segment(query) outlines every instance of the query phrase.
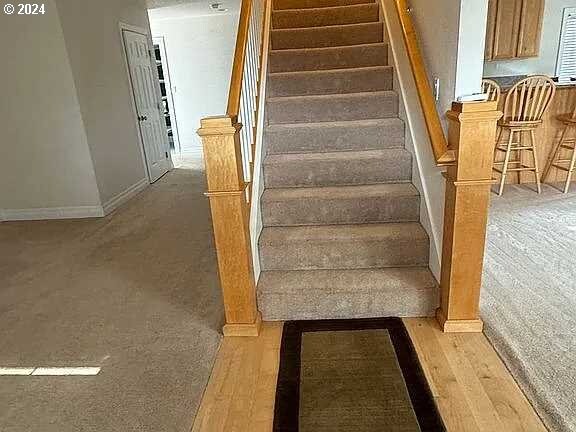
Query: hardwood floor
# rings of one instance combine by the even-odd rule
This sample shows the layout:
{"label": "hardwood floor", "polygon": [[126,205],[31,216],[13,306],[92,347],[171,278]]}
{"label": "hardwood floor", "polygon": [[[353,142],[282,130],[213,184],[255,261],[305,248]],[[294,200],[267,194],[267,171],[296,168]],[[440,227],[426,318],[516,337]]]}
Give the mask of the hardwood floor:
{"label": "hardwood floor", "polygon": [[441,332],[433,319],[405,319],[404,321],[412,339],[432,392],[448,431],[468,432],[501,431],[547,431],[544,426],[483,333],[469,334],[445,334]]}
{"label": "hardwood floor", "polygon": [[[433,394],[448,431],[461,432],[475,432],[522,431],[537,432],[546,430],[528,402],[483,334],[442,334],[434,319],[418,318],[405,320]],[[270,432],[272,428],[276,379],[278,370],[282,323],[263,323],[262,334],[257,338],[224,338],[215,365],[193,428],[193,432]]]}

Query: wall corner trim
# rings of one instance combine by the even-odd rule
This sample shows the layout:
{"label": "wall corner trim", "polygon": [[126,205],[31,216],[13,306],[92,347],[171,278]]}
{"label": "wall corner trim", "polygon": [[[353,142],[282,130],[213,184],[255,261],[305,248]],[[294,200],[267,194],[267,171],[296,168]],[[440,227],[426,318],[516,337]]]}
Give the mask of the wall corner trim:
{"label": "wall corner trim", "polygon": [[150,183],[147,177],[140,180],[115,196],[109,200],[102,206],[103,212],[102,216],[107,215],[128,201],[141,192],[150,185]]}

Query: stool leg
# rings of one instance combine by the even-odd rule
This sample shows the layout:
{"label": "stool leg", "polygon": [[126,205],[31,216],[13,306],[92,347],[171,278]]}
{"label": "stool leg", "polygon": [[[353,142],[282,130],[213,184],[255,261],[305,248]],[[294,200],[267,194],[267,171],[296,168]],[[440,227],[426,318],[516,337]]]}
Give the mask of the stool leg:
{"label": "stool leg", "polygon": [[500,144],[501,138],[503,134],[503,128],[501,127],[499,127],[497,133],[493,155],[494,155],[494,162],[496,162],[497,156],[499,154],[497,149],[499,144]]}
{"label": "stool leg", "polygon": [[553,164],[559,157],[559,154],[567,132],[568,126],[566,126],[563,130],[561,135],[560,140],[555,147],[550,158],[548,160],[546,165],[542,177],[542,181],[547,179]]}
{"label": "stool leg", "polygon": [[503,192],[508,166],[509,161],[511,152],[511,148],[513,141],[515,131],[510,130],[510,132],[506,150],[504,162],[502,170],[499,188],[498,195],[501,196]]}
{"label": "stool leg", "polygon": [[[519,149],[515,151],[516,158],[515,160],[519,162],[519,166],[523,164],[523,154],[524,150],[520,149]],[[522,131],[518,131],[518,138],[517,146],[521,146],[523,141],[524,133],[525,131],[520,130]],[[522,171],[516,171],[517,179],[517,184],[522,184]]]}
{"label": "stool leg", "polygon": [[534,130],[530,130],[530,140],[532,149],[532,153],[534,161],[535,176],[537,188],[537,192],[541,194],[541,187],[539,171],[539,165],[535,141],[535,134]]}
{"label": "stool leg", "polygon": [[[563,192],[567,193],[569,189],[572,176],[576,161],[576,142],[575,144],[575,148],[573,149],[572,150],[572,154],[566,181],[565,186]],[[567,133],[567,130],[571,128],[571,127],[567,125],[564,131],[564,133]],[[565,136],[563,133],[563,139]]]}

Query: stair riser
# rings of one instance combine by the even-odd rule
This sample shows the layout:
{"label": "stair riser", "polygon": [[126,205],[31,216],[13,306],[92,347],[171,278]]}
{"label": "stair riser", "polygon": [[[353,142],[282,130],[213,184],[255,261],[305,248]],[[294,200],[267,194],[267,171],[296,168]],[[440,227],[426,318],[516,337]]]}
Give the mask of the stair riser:
{"label": "stair riser", "polygon": [[268,154],[302,153],[376,149],[400,147],[404,147],[404,124],[399,121],[386,126],[373,125],[356,127],[334,126],[324,126],[313,128],[296,127],[285,130],[266,130],[265,137]]}
{"label": "stair riser", "polygon": [[330,47],[351,45],[375,43],[383,41],[383,36],[382,23],[377,22],[347,26],[324,27],[290,30],[273,30],[271,33],[271,45],[273,50],[291,49],[300,48],[309,48]]}
{"label": "stair riser", "polygon": [[417,221],[419,220],[419,196],[394,196],[364,197],[363,196],[345,199],[330,199],[310,198],[292,199],[281,201],[262,201],[262,213],[264,226],[330,225],[340,224]]}
{"label": "stair riser", "polygon": [[279,72],[302,71],[320,70],[361,67],[376,66],[383,66],[388,64],[388,55],[387,46],[383,44],[381,45],[376,45],[349,47],[341,47],[333,49],[309,50],[272,51],[270,54],[270,73]]}
{"label": "stair riser", "polygon": [[315,8],[328,7],[343,6],[361,4],[367,4],[374,3],[374,1],[366,0],[273,0],[273,10],[294,9]]}
{"label": "stair riser", "polygon": [[376,268],[427,265],[429,248],[428,238],[406,238],[408,239],[372,240],[334,240],[323,242],[308,241],[292,242],[285,242],[281,244],[264,244],[260,246],[261,270],[303,270],[326,269],[349,269]]}
{"label": "stair riser", "polygon": [[335,97],[313,98],[281,98],[268,101],[268,116],[269,124],[303,123],[318,122],[343,121],[397,117],[398,113],[398,97],[393,93],[388,93],[384,95],[367,93],[359,97]]}
{"label": "stair riser", "polygon": [[339,8],[301,10],[282,10],[273,12],[272,20],[274,29],[296,28],[349,24],[360,23],[375,22],[379,21],[378,5],[374,3],[372,4],[358,5]]}
{"label": "stair riser", "polygon": [[381,293],[368,297],[361,297],[355,293],[337,293],[330,295],[320,292],[309,291],[297,296],[274,293],[258,293],[258,304],[264,320],[271,321],[332,319],[346,319],[384,317],[420,317],[433,316],[438,305],[436,289],[409,292],[404,295],[401,301],[395,300],[399,297],[393,293]]}
{"label": "stair riser", "polygon": [[267,188],[328,186],[345,185],[358,185],[410,181],[411,177],[411,156],[407,152],[399,155],[394,158],[387,159],[333,160],[298,160],[275,164],[265,164],[264,169],[265,184]]}
{"label": "stair riser", "polygon": [[260,277],[258,285],[258,298],[259,308],[267,320],[359,318],[394,316],[429,316],[433,314],[439,302],[437,283],[426,267],[407,267],[401,268],[363,270],[350,270],[263,272]]}
{"label": "stair riser", "polygon": [[293,73],[269,76],[270,83],[269,92],[269,97],[309,95],[338,94],[392,90],[393,81],[392,68],[370,69],[366,70],[362,69],[340,71],[318,72]]}

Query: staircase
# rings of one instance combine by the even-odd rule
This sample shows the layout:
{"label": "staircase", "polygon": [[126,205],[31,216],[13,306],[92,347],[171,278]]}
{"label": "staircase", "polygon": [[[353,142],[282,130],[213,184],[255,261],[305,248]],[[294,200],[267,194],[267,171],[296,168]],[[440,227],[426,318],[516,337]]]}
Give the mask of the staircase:
{"label": "staircase", "polygon": [[398,96],[393,90],[393,71],[387,60],[388,47],[383,41],[384,27],[380,20],[378,4],[367,0],[274,0],[266,109],[267,117],[264,146],[266,154],[263,164],[265,189],[261,202],[264,228],[259,241],[262,273],[258,284],[258,305],[265,320],[378,317],[385,316],[431,316],[438,305],[437,283],[428,268],[429,238],[419,222],[420,195],[412,184],[412,157],[404,147],[404,124],[398,117]]}

